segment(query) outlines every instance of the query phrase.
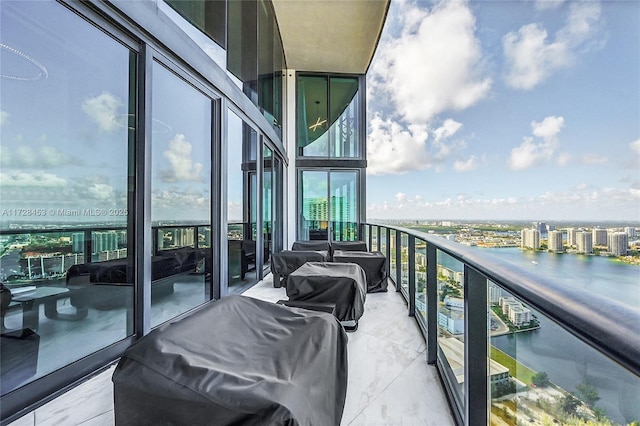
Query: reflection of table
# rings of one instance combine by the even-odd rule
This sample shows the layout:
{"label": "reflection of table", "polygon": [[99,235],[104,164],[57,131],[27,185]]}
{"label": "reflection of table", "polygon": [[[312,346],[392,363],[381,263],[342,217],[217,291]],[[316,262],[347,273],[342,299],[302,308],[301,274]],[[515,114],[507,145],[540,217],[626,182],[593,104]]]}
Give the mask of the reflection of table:
{"label": "reflection of table", "polygon": [[[59,313],[57,309],[57,300],[63,298],[70,297],[71,293],[68,288],[52,287],[35,287],[33,290],[12,294],[11,301],[8,307],[9,309],[14,306],[21,306],[23,313],[23,328],[29,328],[35,331],[39,326],[39,305],[44,303],[44,310],[46,318],[68,320],[79,320],[85,318],[89,310],[85,307],[76,308],[77,312],[73,314],[69,314]],[[4,330],[4,313],[3,311],[2,327]]]}
{"label": "reflection of table", "polygon": [[367,292],[371,293],[378,292],[387,292],[386,256],[379,252],[355,251],[342,251],[340,250],[333,253],[333,258],[334,262],[338,262],[355,263],[362,267],[365,272],[367,284]]}
{"label": "reflection of table", "polygon": [[286,281],[289,275],[307,262],[325,262],[330,260],[329,255],[327,251],[290,251],[287,250],[272,254],[271,261],[271,271],[273,275],[273,283],[274,287],[282,287],[283,283],[286,287]]}
{"label": "reflection of table", "polygon": [[289,275],[286,290],[290,301],[300,301],[326,303],[336,303],[334,314],[339,321],[356,321],[363,315],[366,292],[366,279],[365,274],[361,267],[355,264],[343,263],[308,262]]}

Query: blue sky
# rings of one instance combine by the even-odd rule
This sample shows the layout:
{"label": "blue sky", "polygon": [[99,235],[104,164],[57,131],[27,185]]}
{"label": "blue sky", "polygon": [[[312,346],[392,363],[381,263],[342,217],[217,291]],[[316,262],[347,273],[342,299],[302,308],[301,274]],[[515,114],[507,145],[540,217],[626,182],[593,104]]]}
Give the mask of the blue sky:
{"label": "blue sky", "polygon": [[368,140],[367,213],[368,219],[393,219],[597,220],[640,220],[640,1],[517,1],[423,2],[392,0],[382,37],[367,77]]}

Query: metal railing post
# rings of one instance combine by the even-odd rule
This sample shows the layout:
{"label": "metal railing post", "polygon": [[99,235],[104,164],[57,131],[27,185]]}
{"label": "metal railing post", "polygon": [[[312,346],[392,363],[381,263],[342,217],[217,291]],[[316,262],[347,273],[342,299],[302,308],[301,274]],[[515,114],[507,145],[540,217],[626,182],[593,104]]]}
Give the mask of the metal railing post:
{"label": "metal railing post", "polygon": [[412,317],[415,316],[416,283],[415,280],[415,237],[412,235],[408,235],[408,272],[409,294],[409,310],[408,315]]}
{"label": "metal railing post", "polygon": [[465,426],[486,426],[488,422],[488,360],[487,337],[488,333],[487,326],[487,279],[481,274],[465,264],[464,269],[464,299],[465,315],[464,346],[465,352],[464,371]]}
{"label": "metal railing post", "polygon": [[427,362],[430,364],[435,364],[437,360],[437,305],[438,292],[437,273],[437,249],[434,245],[430,244],[425,241],[426,247],[426,310],[427,334],[426,338],[427,344]]}

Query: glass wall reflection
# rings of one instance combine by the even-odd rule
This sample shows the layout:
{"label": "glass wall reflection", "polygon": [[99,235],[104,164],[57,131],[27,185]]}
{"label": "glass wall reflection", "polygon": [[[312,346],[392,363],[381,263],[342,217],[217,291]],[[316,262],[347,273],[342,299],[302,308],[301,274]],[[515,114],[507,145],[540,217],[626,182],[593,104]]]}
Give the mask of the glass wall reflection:
{"label": "glass wall reflection", "polygon": [[134,174],[129,165],[135,141],[135,97],[136,53],[54,1],[28,2],[3,1],[0,28],[0,61],[2,68],[0,79],[0,171],[0,303],[1,323],[0,386],[2,395],[125,338],[132,333],[133,275],[132,271],[134,243],[131,238],[132,196],[128,182]]}
{"label": "glass wall reflection", "polygon": [[445,377],[454,391],[454,396],[459,407],[464,411],[464,368],[465,364],[464,317],[464,265],[442,251],[437,251],[438,309],[437,313],[438,323],[438,336],[439,360],[444,366]]}
{"label": "glass wall reflection", "polygon": [[263,220],[262,224],[263,230],[263,250],[264,254],[263,261],[263,268],[268,268],[270,264],[270,257],[273,250],[272,241],[272,237],[274,225],[273,220],[273,214],[274,192],[275,187],[273,183],[274,176],[273,169],[273,152],[268,146],[263,146],[263,183],[262,206]]}
{"label": "glass wall reflection", "polygon": [[226,232],[228,244],[228,285],[229,289],[242,288],[246,285],[257,282],[256,263],[256,236],[257,202],[256,181],[257,133],[233,112],[229,110],[227,116],[227,136],[228,140],[227,155],[227,228]]}
{"label": "glass wall reflection", "polygon": [[298,156],[311,157],[356,158],[360,157],[359,140],[359,118],[360,111],[358,91],[358,77],[337,77],[300,75],[298,79],[298,127],[297,131],[298,139]]}
{"label": "glass wall reflection", "polygon": [[490,282],[488,288],[488,310],[490,317],[488,324],[490,351],[490,425],[497,425],[507,423],[620,425],[633,424],[640,418],[640,379],[636,376],[566,331],[551,319],[521,301],[499,286]]}
{"label": "glass wall reflection", "polygon": [[210,282],[212,265],[211,250],[200,246],[207,238],[205,229],[200,233],[197,226],[210,226],[211,220],[211,124],[212,100],[160,64],[154,61],[152,76],[153,101],[152,154],[151,213],[154,247],[152,260],[151,295],[152,300],[151,325],[155,326],[184,312],[210,299],[209,286],[205,282]]}

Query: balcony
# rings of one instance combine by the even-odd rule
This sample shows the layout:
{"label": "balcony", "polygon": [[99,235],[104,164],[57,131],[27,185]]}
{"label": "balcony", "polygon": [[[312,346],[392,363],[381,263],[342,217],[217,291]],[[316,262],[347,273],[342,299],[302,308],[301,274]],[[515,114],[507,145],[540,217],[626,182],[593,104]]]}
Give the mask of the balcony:
{"label": "balcony", "polygon": [[[442,426],[454,424],[435,368],[425,363],[426,348],[418,326],[406,313],[406,303],[398,292],[368,294],[364,313],[357,331],[349,334],[348,352],[349,356],[349,378],[346,404],[343,416],[343,425],[366,425],[382,422],[389,424],[413,424],[418,420],[430,424]],[[15,421],[10,425],[17,426],[48,424],[77,424],[114,425],[113,404],[113,392],[111,378],[115,366],[111,365],[102,372],[53,401]],[[245,292],[246,296],[273,302],[287,297],[284,288],[273,288],[270,275],[259,283]]]}
{"label": "balcony", "polygon": [[[639,312],[629,306],[577,289],[566,289],[546,277],[531,275],[528,271],[436,236],[385,225],[365,224],[360,232],[371,249],[383,252],[389,261],[390,292],[368,294],[359,329],[349,335],[349,382],[343,424],[412,424],[417,421],[433,424],[568,424],[591,421],[595,424],[627,424],[638,418],[640,379]],[[52,423],[81,424],[113,424],[112,365],[77,387],[11,423],[19,425]],[[93,306],[77,321],[59,321],[44,315],[44,308],[36,311],[44,344],[38,358],[38,374],[47,373],[69,362],[69,352],[63,349],[70,336],[112,333],[123,323],[130,324],[131,301],[126,305],[103,310]],[[202,304],[210,286],[201,263],[194,260],[191,271],[178,272],[172,282],[173,296],[152,298],[152,323],[158,324]],[[284,288],[273,288],[270,274],[253,287],[258,272],[251,272],[247,282],[229,290],[271,302],[286,298]],[[185,248],[161,242],[176,233],[199,235],[206,225],[157,227],[153,228],[155,253]],[[37,287],[64,288],[69,284],[63,275],[56,277],[45,265],[45,260],[26,262],[28,277],[48,280],[35,283]],[[91,257],[96,233],[117,232],[113,229],[86,229],[81,231],[87,236],[83,258]],[[71,356],[97,350],[98,339],[74,339],[79,342]],[[43,231],[2,231],[20,235],[65,234],[66,230],[56,229]],[[56,302],[61,314],[75,313],[72,298]],[[207,246],[204,234],[201,245],[189,238],[183,241],[192,251]],[[7,326],[19,325],[18,313],[11,311],[5,317]],[[129,300],[121,294],[115,300]],[[97,259],[110,255],[96,253]],[[100,322],[90,320],[100,314]]]}

